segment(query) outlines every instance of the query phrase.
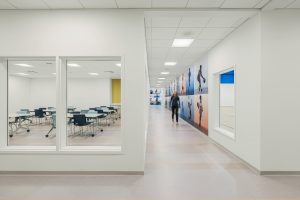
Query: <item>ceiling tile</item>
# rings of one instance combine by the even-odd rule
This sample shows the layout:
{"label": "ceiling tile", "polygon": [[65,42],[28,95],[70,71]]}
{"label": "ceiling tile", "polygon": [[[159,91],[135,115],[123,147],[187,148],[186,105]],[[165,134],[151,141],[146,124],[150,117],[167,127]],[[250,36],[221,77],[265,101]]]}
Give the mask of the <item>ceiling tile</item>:
{"label": "ceiling tile", "polygon": [[152,40],[152,44],[151,42],[152,47],[171,47],[173,42],[173,40]]}
{"label": "ceiling tile", "polygon": [[183,17],[180,23],[180,27],[206,27],[206,26],[209,21],[211,17]]}
{"label": "ceiling tile", "polygon": [[270,0],[261,0],[255,7],[255,8],[259,8],[259,9],[263,8],[266,4],[270,2]]}
{"label": "ceiling tile", "polygon": [[207,25],[207,27],[234,27],[235,23],[236,24],[239,20],[240,22],[241,16],[224,15],[222,16],[217,16],[212,18]]}
{"label": "ceiling tile", "polygon": [[50,8],[55,9],[72,8],[83,8],[83,7],[79,0],[42,0],[45,1]]}
{"label": "ceiling tile", "polygon": [[197,38],[197,37],[201,32],[204,29],[200,28],[178,28],[175,36],[177,38]]}
{"label": "ceiling tile", "polygon": [[295,1],[291,4],[287,7],[289,8],[300,8],[300,0],[297,0]]}
{"label": "ceiling tile", "polygon": [[177,8],[185,8],[187,4],[188,0],[152,0],[152,8],[172,8],[176,7]]}
{"label": "ceiling tile", "polygon": [[[80,1],[85,8],[117,8],[117,5],[115,0],[80,0]],[[64,1],[66,0],[62,0],[60,1]]]}
{"label": "ceiling tile", "polygon": [[117,4],[119,8],[151,8],[151,0],[116,0]]}
{"label": "ceiling tile", "polygon": [[167,56],[169,48],[152,48],[152,58],[165,58]]}
{"label": "ceiling tile", "polygon": [[41,0],[25,0],[27,1],[23,0],[9,0],[10,3],[15,7],[19,9],[47,9],[48,7],[46,3]]}
{"label": "ceiling tile", "polygon": [[187,48],[171,48],[167,56],[168,59],[177,60],[184,55],[184,53],[189,49]]}
{"label": "ceiling tile", "polygon": [[12,6],[8,1],[4,0],[0,0],[0,9],[13,9],[16,8]]}
{"label": "ceiling tile", "polygon": [[234,30],[233,28],[205,28],[201,34],[199,35],[198,39],[214,39],[219,40],[225,38],[228,34]]}
{"label": "ceiling tile", "polygon": [[173,40],[176,33],[176,28],[152,28],[152,39],[170,39],[168,40],[172,39]]}
{"label": "ceiling tile", "polygon": [[253,8],[263,0],[226,0],[222,6],[222,8]]}
{"label": "ceiling tile", "polygon": [[271,2],[266,5],[263,9],[264,10],[271,10],[276,9],[285,8],[295,1],[296,0],[272,0]]}
{"label": "ceiling tile", "polygon": [[217,8],[221,6],[224,1],[225,0],[189,0],[187,7],[190,8]]}
{"label": "ceiling tile", "polygon": [[174,28],[178,27],[181,18],[179,17],[157,17],[152,18],[152,27],[176,27]]}
{"label": "ceiling tile", "polygon": [[196,40],[192,43],[191,48],[194,48],[199,47],[204,48],[210,48],[216,45],[216,44],[220,42],[220,40]]}

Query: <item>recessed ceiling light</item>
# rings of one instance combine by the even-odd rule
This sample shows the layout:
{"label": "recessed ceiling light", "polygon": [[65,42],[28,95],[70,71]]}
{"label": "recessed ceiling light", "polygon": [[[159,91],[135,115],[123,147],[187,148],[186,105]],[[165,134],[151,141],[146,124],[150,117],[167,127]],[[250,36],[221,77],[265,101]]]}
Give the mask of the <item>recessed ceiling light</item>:
{"label": "recessed ceiling light", "polygon": [[88,73],[89,75],[94,76],[98,76],[100,74],[96,73]]}
{"label": "recessed ceiling light", "polygon": [[32,65],[19,63],[20,64],[15,64],[15,65],[23,67],[30,67],[28,68],[34,67]]}
{"label": "recessed ceiling light", "polygon": [[166,79],[167,78],[160,77],[160,78],[157,79],[162,80]]}
{"label": "recessed ceiling light", "polygon": [[54,75],[56,75],[56,73],[51,73]]}
{"label": "recessed ceiling light", "polygon": [[193,43],[194,39],[174,39],[172,46],[173,47],[188,47]]}
{"label": "recessed ceiling light", "polygon": [[121,67],[121,63],[117,63],[116,66]]}
{"label": "recessed ceiling light", "polygon": [[174,62],[165,62],[164,65],[167,66],[174,66],[178,63]]}
{"label": "recessed ceiling light", "polygon": [[162,83],[164,81],[157,81],[157,83]]}
{"label": "recessed ceiling light", "polygon": [[70,67],[80,67],[80,65],[75,63],[68,63],[67,65]]}
{"label": "recessed ceiling light", "polygon": [[165,71],[166,72],[162,72],[159,74],[166,75],[170,74],[170,72],[167,72]]}
{"label": "recessed ceiling light", "polygon": [[30,74],[22,73],[17,73],[15,74],[25,76],[29,75]]}

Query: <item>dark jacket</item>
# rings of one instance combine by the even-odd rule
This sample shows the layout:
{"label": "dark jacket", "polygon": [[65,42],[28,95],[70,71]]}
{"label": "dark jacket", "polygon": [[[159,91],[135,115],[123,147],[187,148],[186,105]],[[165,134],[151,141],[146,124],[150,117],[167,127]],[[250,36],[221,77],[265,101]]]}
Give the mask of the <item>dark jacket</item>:
{"label": "dark jacket", "polygon": [[180,106],[180,100],[179,96],[175,95],[177,96],[172,96],[171,98],[170,105],[171,107],[175,107],[179,108]]}

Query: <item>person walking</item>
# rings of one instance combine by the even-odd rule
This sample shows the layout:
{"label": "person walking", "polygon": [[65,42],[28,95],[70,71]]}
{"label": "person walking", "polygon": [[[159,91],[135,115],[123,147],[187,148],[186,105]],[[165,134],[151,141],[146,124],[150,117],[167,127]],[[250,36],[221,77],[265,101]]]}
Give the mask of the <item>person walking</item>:
{"label": "person walking", "polygon": [[172,120],[174,123],[174,115],[176,115],[176,122],[178,126],[178,110],[180,107],[180,99],[178,95],[177,96],[177,92],[174,92],[171,98],[170,105],[172,109]]}

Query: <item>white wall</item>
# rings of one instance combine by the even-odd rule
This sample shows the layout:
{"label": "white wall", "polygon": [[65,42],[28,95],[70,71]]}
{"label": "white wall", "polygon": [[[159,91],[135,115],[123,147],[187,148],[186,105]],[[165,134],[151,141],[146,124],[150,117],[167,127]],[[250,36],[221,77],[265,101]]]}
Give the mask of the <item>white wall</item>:
{"label": "white wall", "polygon": [[68,79],[67,86],[68,84],[68,106],[73,106],[79,109],[87,109],[99,106],[104,106],[102,105],[109,106],[111,103],[111,79],[99,79],[77,78],[75,79]]}
{"label": "white wall", "polygon": [[[247,162],[255,168],[260,169],[260,101],[261,65],[260,61],[261,55],[261,26],[260,15],[257,15],[245,23],[218,45],[210,51],[208,55],[209,77],[209,137]],[[235,83],[236,100],[235,104],[236,108],[236,118],[235,139],[230,138],[220,133],[215,129],[218,125],[219,113],[216,109],[219,103],[215,100],[219,98],[218,83],[218,78],[214,74],[227,69],[235,65],[235,74],[236,78]]]}
{"label": "white wall", "polygon": [[9,96],[8,100],[9,104],[9,108],[8,113],[10,114],[15,113],[21,109],[31,109],[31,88],[31,80],[28,78],[17,76],[9,76],[8,80],[9,82],[9,88],[8,92]]}
{"label": "white wall", "polygon": [[262,14],[262,99],[262,147],[262,171],[300,171],[300,161],[299,157],[300,147],[299,115],[300,111],[300,81],[299,77],[300,73],[300,58],[299,54],[300,50],[300,10],[282,10],[280,11],[266,12]]}
{"label": "white wall", "polygon": [[56,82],[55,78],[32,78],[34,79],[30,79],[30,104],[29,104],[31,109],[35,109],[45,107],[45,108],[50,107],[56,107]]}
{"label": "white wall", "polygon": [[[0,41],[1,46],[0,51],[1,56],[91,56],[124,56],[124,73],[125,77],[122,81],[125,97],[122,103],[124,124],[123,137],[123,154],[111,155],[92,154],[88,155],[80,154],[56,153],[43,155],[34,153],[18,154],[0,154],[0,170],[9,171],[21,170],[38,171],[63,171],[67,170],[74,171],[83,171],[87,170],[96,171],[144,171],[146,118],[145,111],[145,100],[148,96],[146,90],[146,78],[145,74],[146,62],[144,53],[146,48],[145,43],[144,18],[143,12],[132,10],[67,10],[47,11],[16,10],[12,11],[0,11],[0,30],[1,34]],[[1,134],[6,134],[4,127],[1,127]],[[140,112],[132,112],[132,110],[137,110]],[[0,112],[6,113],[5,109]],[[1,95],[5,92],[2,90]]]}

